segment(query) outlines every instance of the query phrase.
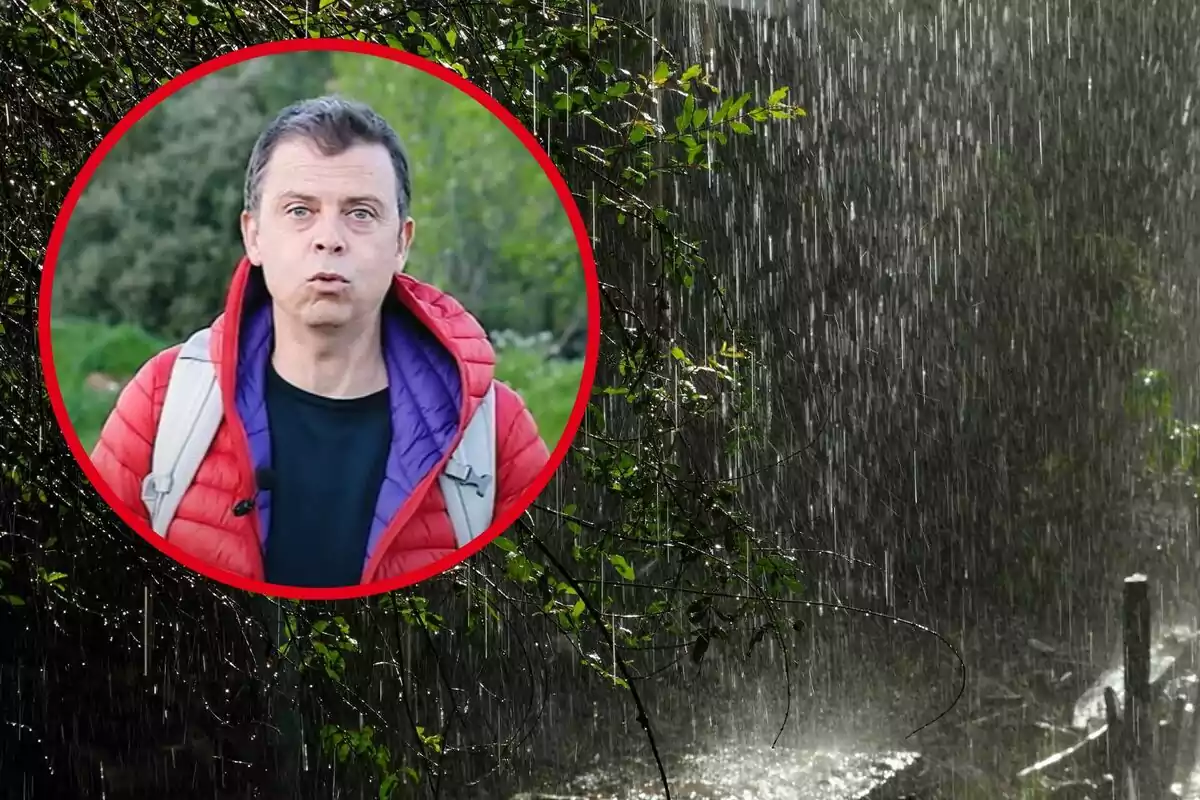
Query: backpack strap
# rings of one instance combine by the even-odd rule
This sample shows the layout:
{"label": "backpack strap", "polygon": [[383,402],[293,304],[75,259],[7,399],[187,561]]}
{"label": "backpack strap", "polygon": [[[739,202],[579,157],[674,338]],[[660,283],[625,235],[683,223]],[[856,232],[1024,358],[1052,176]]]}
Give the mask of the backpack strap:
{"label": "backpack strap", "polygon": [[149,513],[152,527],[159,535],[165,537],[185,492],[191,484],[215,436],[223,415],[220,389],[210,355],[209,345],[211,332],[206,328],[195,333],[183,344],[172,369],[153,447],[151,471],[143,481],[142,498]]}
{"label": "backpack strap", "polygon": [[495,497],[496,436],[495,384],[492,383],[469,422],[465,432],[439,478],[441,488],[459,547],[463,546],[487,530],[493,520]]}

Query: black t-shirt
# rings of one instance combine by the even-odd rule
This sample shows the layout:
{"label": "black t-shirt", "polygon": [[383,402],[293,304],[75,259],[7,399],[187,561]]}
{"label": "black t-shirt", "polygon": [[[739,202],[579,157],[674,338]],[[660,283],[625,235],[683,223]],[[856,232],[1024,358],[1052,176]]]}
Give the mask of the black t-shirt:
{"label": "black t-shirt", "polygon": [[271,491],[270,527],[266,541],[265,576],[269,583],[301,587],[339,587],[359,584],[378,495],[383,480],[392,435],[389,396],[386,389],[362,398],[333,399],[311,394],[286,382],[268,365],[266,396],[270,432],[273,479]]}

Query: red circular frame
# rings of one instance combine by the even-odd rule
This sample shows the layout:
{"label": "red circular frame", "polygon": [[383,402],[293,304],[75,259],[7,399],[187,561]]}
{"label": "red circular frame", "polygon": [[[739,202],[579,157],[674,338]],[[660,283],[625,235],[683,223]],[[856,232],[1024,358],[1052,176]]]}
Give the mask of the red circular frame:
{"label": "red circular frame", "polygon": [[[566,456],[582,421],[594,381],[600,336],[600,296],[594,256],[584,220],[562,176],[534,136],[494,98],[452,70],[415,55],[382,45],[342,39],[300,39],[279,41],[249,47],[212,59],[179,75],[142,100],[107,134],[77,175],[58,214],[48,246],[39,293],[39,350],[51,405],[72,454],[103,499],[127,525],[162,552],[199,573],[234,587],[273,596],[306,600],[352,599],[396,590],[445,572],[483,549],[518,519],[543,491]],[[337,50],[385,58],[425,71],[475,99],[508,127],[520,139],[550,179],[571,222],[584,268],[588,311],[587,349],[580,389],[565,430],[549,460],[512,509],[498,516],[486,531],[469,544],[424,567],[389,580],[336,588],[301,588],[256,581],[211,566],[154,533],[147,524],[126,510],[92,463],[67,414],[53,358],[50,305],[57,258],[69,218],[96,169],[120,138],[154,107],[185,86],[220,69],[261,56],[310,50]]]}

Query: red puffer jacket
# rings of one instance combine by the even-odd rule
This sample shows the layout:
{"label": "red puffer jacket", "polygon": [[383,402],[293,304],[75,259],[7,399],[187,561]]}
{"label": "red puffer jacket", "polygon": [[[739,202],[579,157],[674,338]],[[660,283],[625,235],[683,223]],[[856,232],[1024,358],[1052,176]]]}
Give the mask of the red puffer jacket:
{"label": "red puffer jacket", "polygon": [[[266,430],[261,421],[246,423],[261,408],[261,379],[270,348],[270,310],[260,274],[244,259],[235,273],[225,311],[212,326],[211,355],[219,376],[226,416],[167,533],[168,541],[209,565],[255,581],[264,580],[263,552],[269,508],[239,517],[232,510],[239,500],[255,496],[255,475],[270,447],[259,434],[247,436],[247,430]],[[460,435],[493,381],[494,353],[480,325],[457,301],[435,288],[407,276],[398,276],[394,285],[398,311],[385,315],[385,352],[390,330],[408,338],[403,347],[422,347],[424,382],[457,384],[457,410],[441,396],[442,412]],[[154,356],[122,391],[90,458],[116,497],[149,529],[149,517],[140,495],[143,480],[150,470],[153,443],[178,345]],[[457,444],[458,436],[441,444],[438,466],[400,483],[416,487],[407,497],[395,499],[386,523],[373,532],[361,578],[362,584],[399,577],[427,565],[458,548],[437,478],[442,464]],[[496,381],[496,518],[503,514],[532,483],[550,456],[522,399],[508,386]],[[393,415],[424,413],[437,404],[428,400],[416,410],[395,407],[414,392],[393,392]],[[392,379],[406,380],[403,363],[387,358]],[[440,357],[443,375],[430,374],[430,362]],[[403,432],[397,432],[392,449],[406,447]]]}

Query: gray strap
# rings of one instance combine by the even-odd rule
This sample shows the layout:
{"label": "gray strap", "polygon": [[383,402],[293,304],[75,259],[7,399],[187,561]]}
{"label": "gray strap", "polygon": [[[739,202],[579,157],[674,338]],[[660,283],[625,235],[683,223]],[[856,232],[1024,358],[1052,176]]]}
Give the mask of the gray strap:
{"label": "gray strap", "polygon": [[487,530],[493,520],[495,497],[496,435],[495,428],[495,390],[493,382],[471,419],[463,436],[439,478],[441,488],[459,547],[463,546]]}
{"label": "gray strap", "polygon": [[173,367],[155,437],[150,474],[143,481],[142,498],[149,512],[153,529],[164,538],[186,491],[191,484],[215,436],[223,415],[220,389],[209,351],[210,330],[206,328],[192,335],[183,345]]}

